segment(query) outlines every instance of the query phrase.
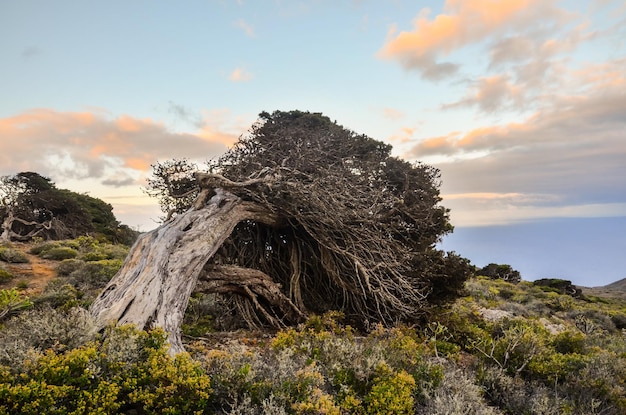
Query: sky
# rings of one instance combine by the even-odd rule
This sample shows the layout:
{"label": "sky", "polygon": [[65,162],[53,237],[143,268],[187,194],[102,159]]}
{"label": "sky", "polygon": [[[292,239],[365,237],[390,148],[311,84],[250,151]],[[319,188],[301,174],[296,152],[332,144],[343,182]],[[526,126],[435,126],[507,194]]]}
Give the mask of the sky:
{"label": "sky", "polygon": [[93,195],[113,205],[116,218],[144,232],[157,226],[160,213],[156,202],[141,190],[154,162],[184,157],[200,163],[219,156],[252,126],[261,111],[294,110],[321,112],[346,128],[392,144],[394,156],[435,166],[441,171],[442,204],[450,209],[454,233],[444,238],[441,247],[469,258],[473,264],[506,263],[521,272],[523,279],[563,278],[588,287],[604,285],[626,277],[626,3],[622,0],[423,0],[240,0],[136,1],[0,0],[0,176],[31,170],[51,178],[60,187]]}

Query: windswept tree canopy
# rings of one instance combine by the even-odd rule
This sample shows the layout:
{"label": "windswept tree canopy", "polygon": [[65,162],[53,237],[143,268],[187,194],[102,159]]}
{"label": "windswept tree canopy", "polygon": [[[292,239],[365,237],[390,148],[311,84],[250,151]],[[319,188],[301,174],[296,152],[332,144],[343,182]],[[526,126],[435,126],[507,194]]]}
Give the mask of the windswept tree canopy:
{"label": "windswept tree canopy", "polygon": [[[343,310],[352,323],[415,321],[432,305],[456,297],[470,271],[467,261],[453,254],[445,254],[435,248],[441,237],[452,230],[447,209],[440,205],[438,170],[428,165],[410,163],[390,155],[392,146],[343,128],[320,114],[296,111],[264,113],[255,125],[223,156],[209,163],[209,171],[196,173],[195,180],[189,178],[192,169],[187,161],[172,161],[156,166],[154,183],[167,183],[167,177],[158,177],[178,164],[177,174],[186,184],[177,183],[175,188],[188,198],[195,186],[195,208],[199,207],[219,189],[225,190],[258,207],[266,214],[268,220],[246,220],[238,224],[206,265],[204,280],[226,275],[226,265],[268,276],[298,310],[291,317],[261,296],[252,296],[236,281],[208,284],[214,291],[229,297],[251,324],[289,322],[308,312],[322,312],[333,309]],[[183,207],[171,203],[172,193],[157,187],[152,190],[180,213]]]}

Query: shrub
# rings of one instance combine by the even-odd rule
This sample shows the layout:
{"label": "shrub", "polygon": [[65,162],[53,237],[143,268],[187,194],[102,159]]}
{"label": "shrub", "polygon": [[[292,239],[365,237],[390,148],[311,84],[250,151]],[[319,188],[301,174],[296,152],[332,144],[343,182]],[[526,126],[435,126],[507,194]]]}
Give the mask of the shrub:
{"label": "shrub", "polygon": [[482,396],[482,389],[477,385],[473,381],[468,374],[461,370],[456,368],[448,367],[445,371],[444,376],[439,386],[427,396],[424,402],[418,405],[416,413],[420,413],[432,415],[466,414],[489,415],[497,415],[499,412],[493,408],[488,406]]}
{"label": "shrub", "polygon": [[61,353],[80,346],[93,338],[93,324],[86,310],[76,308],[66,311],[47,308],[35,309],[24,312],[8,321],[6,325],[0,333],[0,365],[6,365],[16,370],[20,368],[30,353],[51,350]]}
{"label": "shrub", "polygon": [[3,289],[4,290],[0,290],[0,321],[15,313],[19,311],[27,308],[31,306],[32,304],[28,298],[29,297],[24,296],[16,289],[11,289],[7,290]]}
{"label": "shrub", "polygon": [[523,372],[531,361],[544,349],[546,331],[538,325],[522,319],[504,320],[494,325],[492,335],[483,338],[473,343],[474,350],[487,362],[496,365],[500,368],[506,370],[510,375],[519,374]]}
{"label": "shrub", "polygon": [[585,345],[585,336],[579,332],[565,331],[558,334],[552,339],[551,343],[556,352],[563,354],[574,353],[583,354]]}
{"label": "shrub", "polygon": [[[14,413],[39,414],[42,409],[55,414],[72,414],[93,413],[98,414],[115,413],[123,406],[124,412],[154,414],[202,413],[207,404],[211,392],[209,379],[186,354],[170,357],[162,331],[143,332],[127,327],[108,330],[113,335],[105,337],[104,342],[93,342],[62,354],[49,350],[26,363],[21,372],[12,376],[5,369],[0,386],[0,413]],[[122,340],[129,347],[123,348],[130,354],[106,354],[115,349],[107,339]]]}
{"label": "shrub", "polygon": [[388,365],[381,364],[377,369],[373,384],[370,391],[365,398],[367,413],[372,415],[387,414],[396,415],[413,414],[413,409],[414,401],[413,394],[416,388],[416,383],[414,378],[405,371],[395,372]]}
{"label": "shrub", "polygon": [[585,334],[592,334],[597,331],[603,332],[602,331],[611,333],[616,331],[616,327],[610,316],[599,311],[593,310],[587,310],[569,313],[569,317],[573,319],[577,328]]}
{"label": "shrub", "polygon": [[84,261],[76,259],[65,259],[60,262],[56,267],[56,271],[59,276],[69,276],[73,272],[85,265]]}
{"label": "shrub", "polygon": [[565,295],[569,295],[578,298],[582,298],[582,292],[577,286],[573,285],[571,281],[562,279],[554,278],[546,278],[542,279],[534,280],[533,284],[539,287],[544,290],[551,291],[561,294]]}
{"label": "shrub", "polygon": [[509,376],[502,369],[481,367],[478,371],[478,380],[484,391],[487,401],[499,408],[505,413],[510,414],[532,414],[559,415],[565,413],[572,413],[568,409],[566,402],[553,395],[545,386],[536,383],[526,382],[519,376]]}
{"label": "shrub", "polygon": [[506,264],[499,264],[491,263],[476,272],[477,275],[485,276],[494,279],[499,279],[515,284],[519,283],[521,280],[521,276],[519,271],[513,269],[510,265]]}
{"label": "shrub", "polygon": [[62,246],[60,242],[55,241],[53,242],[44,242],[38,243],[31,247],[30,251],[29,251],[31,254],[40,256],[41,254],[54,248],[57,248]]}
{"label": "shrub", "polygon": [[28,257],[20,251],[11,247],[4,246],[0,246],[0,260],[10,263],[28,263],[29,261]]}
{"label": "shrub", "polygon": [[616,328],[620,330],[626,329],[626,314],[622,314],[620,313],[612,316],[611,319]]}
{"label": "shrub", "polygon": [[124,260],[127,255],[129,250],[128,247],[121,245],[101,244],[97,244],[89,251],[85,252],[81,255],[81,259],[85,261],[98,261],[110,259]]}
{"label": "shrub", "polygon": [[79,254],[76,250],[69,247],[62,246],[58,247],[54,247],[50,249],[44,251],[39,255],[45,259],[58,260],[58,261],[75,258]]}
{"label": "shrub", "polygon": [[102,261],[85,262],[79,267],[70,273],[66,280],[68,283],[73,285],[79,292],[83,300],[88,302],[94,299],[97,295],[106,285],[122,266],[123,261],[119,260],[100,260]]}
{"label": "shrub", "polygon": [[7,282],[14,278],[13,274],[5,269],[1,268],[0,269],[0,284]]}
{"label": "shrub", "polygon": [[77,306],[82,305],[81,300],[83,298],[83,294],[76,289],[73,285],[67,283],[61,279],[53,279],[46,286],[42,294],[35,298],[34,301],[38,306],[41,305],[47,306],[51,308],[61,308],[67,310]]}

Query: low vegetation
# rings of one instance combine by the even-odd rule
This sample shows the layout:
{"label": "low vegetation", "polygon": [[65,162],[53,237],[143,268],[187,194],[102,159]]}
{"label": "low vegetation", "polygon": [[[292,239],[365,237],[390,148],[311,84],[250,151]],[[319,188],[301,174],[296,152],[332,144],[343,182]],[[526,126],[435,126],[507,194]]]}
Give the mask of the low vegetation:
{"label": "low vegetation", "polygon": [[[622,414],[626,409],[626,302],[609,297],[586,297],[560,289],[564,283],[536,284],[523,281],[514,283],[490,276],[471,278],[465,285],[465,296],[433,313],[423,325],[387,328],[377,325],[360,332],[348,325],[339,311],[312,317],[299,326],[271,332],[218,332],[229,317],[218,313],[221,305],[212,296],[196,295],[190,301],[183,328],[188,352],[171,358],[163,331],[144,332],[128,326],[110,327],[98,334],[85,307],[119,268],[128,248],[83,237],[72,240],[34,243],[29,253],[57,261],[57,275],[43,292],[30,298],[16,287],[0,290],[0,414],[112,414],[116,413],[299,414],[524,414]],[[60,249],[73,251],[72,258],[50,254]]]}

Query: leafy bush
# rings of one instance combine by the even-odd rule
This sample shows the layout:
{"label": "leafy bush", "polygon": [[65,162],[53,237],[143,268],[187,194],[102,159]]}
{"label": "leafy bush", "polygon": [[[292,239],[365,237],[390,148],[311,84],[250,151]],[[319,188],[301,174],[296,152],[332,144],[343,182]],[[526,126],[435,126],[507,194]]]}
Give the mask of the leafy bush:
{"label": "leafy bush", "polygon": [[31,306],[32,304],[28,298],[20,293],[17,289],[2,289],[0,292],[0,321],[13,314],[19,311],[27,308]]}
{"label": "leafy bush", "polygon": [[611,319],[616,328],[620,330],[626,329],[626,314],[620,313],[619,313],[612,316]]}
{"label": "leafy bush", "polygon": [[82,302],[83,294],[76,289],[73,285],[67,283],[61,279],[52,279],[46,286],[42,294],[33,299],[38,306],[46,306],[52,308],[60,308],[64,310],[67,310],[77,306],[84,305]]}
{"label": "leafy bush", "polygon": [[[52,414],[115,413],[122,409],[127,412],[155,414],[201,413],[207,405],[211,392],[209,379],[187,355],[169,356],[163,331],[142,332],[128,327],[110,329],[104,341],[90,343],[62,354],[49,350],[26,362],[20,372],[13,375],[5,369],[0,384],[0,413],[40,414],[43,408]],[[118,347],[123,344],[121,353]]]}
{"label": "leafy bush", "polygon": [[486,266],[476,271],[476,275],[485,276],[491,279],[500,279],[511,283],[518,284],[521,280],[521,276],[519,271],[513,269],[510,265],[506,264],[499,264],[491,263]]}
{"label": "leafy bush", "polygon": [[68,301],[75,300],[69,305],[77,305],[79,300],[81,305],[88,305],[97,295],[118,271],[124,262],[120,259],[110,259],[87,262],[77,259],[69,259],[61,262],[56,269],[60,279],[51,281],[46,288],[39,302],[47,302],[56,307],[66,304]]}
{"label": "leafy bush", "polygon": [[128,253],[129,248],[124,245],[115,245],[108,243],[102,243],[92,236],[81,236],[75,239],[68,240],[45,242],[34,245],[30,250],[31,253],[47,259],[60,260],[77,258],[86,262],[116,259],[117,260],[124,260]]}
{"label": "leafy bush", "polygon": [[86,252],[81,255],[81,259],[85,261],[91,261],[110,260],[115,259],[120,260],[124,260],[128,253],[129,249],[127,246],[120,245],[102,244],[98,244],[90,251]]}
{"label": "leafy bush", "polygon": [[487,405],[482,395],[484,391],[473,381],[471,373],[466,373],[460,369],[452,367],[447,367],[440,385],[426,397],[423,403],[419,404],[415,413],[434,415],[464,414],[489,415],[496,415],[500,413],[498,410]]}
{"label": "leafy bush", "polygon": [[[443,373],[440,365],[429,362],[432,351],[412,330],[404,328],[388,329],[378,327],[367,337],[356,337],[353,329],[338,323],[339,313],[331,313],[321,316],[313,316],[297,329],[286,329],[276,334],[267,348],[250,348],[247,343],[231,343],[218,350],[214,349],[206,351],[202,348],[196,356],[204,362],[203,366],[213,382],[215,407],[227,413],[266,413],[264,408],[272,407],[275,412],[311,414],[316,413],[349,413],[372,414],[381,413],[398,414],[411,413],[415,402],[421,401],[440,383]],[[224,407],[224,402],[235,402],[236,404]]]}
{"label": "leafy bush", "polygon": [[23,365],[26,358],[33,352],[40,353],[46,350],[62,353],[80,346],[93,339],[93,323],[85,309],[75,308],[65,311],[44,307],[26,311],[8,321],[5,326],[0,332],[0,365],[5,365],[17,370]]}
{"label": "leafy bush", "polygon": [[9,281],[14,278],[13,274],[7,270],[3,268],[0,268],[0,284]]}
{"label": "leafy bush", "polygon": [[366,414],[381,414],[408,415],[413,413],[413,407],[414,403],[413,394],[416,388],[416,383],[414,378],[404,371],[396,372],[392,370],[389,366],[382,364],[376,369],[376,375],[373,380],[373,384],[370,391],[365,398],[366,410]]}
{"label": "leafy bush", "polygon": [[63,260],[75,258],[79,253],[74,249],[69,247],[59,246],[61,247],[56,247],[43,251],[40,255],[42,258],[47,259],[60,261]]}
{"label": "leafy bush", "polygon": [[10,263],[28,263],[29,261],[28,257],[20,251],[11,247],[5,246],[0,246],[0,260]]}
{"label": "leafy bush", "polygon": [[58,275],[63,276],[69,276],[73,272],[83,267],[85,263],[84,261],[76,259],[65,259],[56,267],[56,271]]}
{"label": "leafy bush", "polygon": [[36,255],[40,256],[41,254],[54,248],[57,248],[62,246],[61,242],[51,241],[49,242],[41,242],[37,243],[31,247],[29,252],[34,255]]}

